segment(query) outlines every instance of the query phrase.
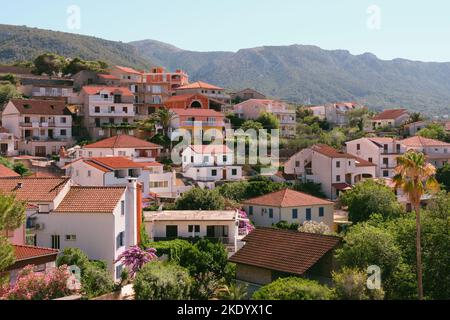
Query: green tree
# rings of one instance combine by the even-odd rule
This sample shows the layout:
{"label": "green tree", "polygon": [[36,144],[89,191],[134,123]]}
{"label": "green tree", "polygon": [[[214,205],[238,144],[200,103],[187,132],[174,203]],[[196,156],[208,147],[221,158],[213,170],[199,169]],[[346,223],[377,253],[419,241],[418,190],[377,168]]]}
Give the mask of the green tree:
{"label": "green tree", "polygon": [[254,293],[253,298],[255,300],[328,300],[332,299],[332,291],[326,286],[321,285],[315,281],[293,277],[288,278],[282,278],[275,281],[270,284],[263,287]]}
{"label": "green tree", "polygon": [[21,95],[17,90],[16,86],[12,84],[0,84],[0,108],[8,102],[9,100],[22,97],[21,96]]}
{"label": "green tree", "polygon": [[446,163],[443,167],[437,170],[436,177],[437,181],[448,191],[450,191],[450,163]]}
{"label": "green tree", "polygon": [[135,300],[186,300],[190,298],[192,281],[187,270],[174,264],[159,262],[152,262],[147,264],[138,272],[134,282]]}
{"label": "green tree", "polygon": [[247,298],[248,294],[248,286],[234,282],[232,284],[223,286],[218,292],[217,297],[218,299],[223,300],[230,300],[235,301],[244,300]]}
{"label": "green tree", "polygon": [[427,163],[425,155],[412,150],[408,152],[403,156],[397,158],[398,167],[396,169],[396,176],[393,178],[397,188],[401,188],[403,192],[407,195],[410,202],[416,214],[416,262],[418,282],[418,296],[421,301],[423,298],[423,291],[421,253],[421,232],[420,203],[423,195],[427,192],[435,192],[439,189],[439,185],[435,178],[436,170],[434,166]]}
{"label": "green tree", "polygon": [[30,170],[21,162],[17,162],[13,163],[7,159],[3,157],[0,157],[0,164],[1,164],[10,169],[14,171],[18,174],[22,176],[26,176],[30,174]]}
{"label": "green tree", "polygon": [[423,129],[418,132],[418,135],[422,137],[432,139],[444,141],[447,137],[447,135],[443,125],[433,123],[433,124],[428,125],[427,127]]}
{"label": "green tree", "polygon": [[14,250],[7,238],[1,235],[2,231],[13,231],[19,228],[24,225],[26,217],[25,212],[26,208],[26,204],[22,201],[18,201],[14,195],[8,195],[0,194],[0,272],[4,270],[10,265],[14,264],[15,260]]}
{"label": "green tree", "polygon": [[269,130],[275,129],[279,129],[280,127],[280,122],[276,116],[272,114],[267,112],[263,112],[258,118],[256,121],[262,124],[263,128]]}
{"label": "green tree", "polygon": [[337,272],[333,272],[332,277],[333,278],[334,290],[336,298],[340,300],[382,300],[384,297],[384,292],[382,289],[370,290],[367,287],[367,282],[368,276],[366,272],[356,268],[351,268],[345,267]]}
{"label": "green tree", "polygon": [[39,56],[34,60],[35,69],[37,74],[42,74],[53,75],[58,74],[62,72],[66,65],[66,60],[64,57],[51,53],[47,53]]}
{"label": "green tree", "polygon": [[160,124],[163,129],[163,132],[167,137],[171,122],[175,117],[175,113],[169,109],[165,108],[159,108],[156,113],[152,116],[153,120]]}
{"label": "green tree", "polygon": [[88,71],[101,72],[105,72],[108,67],[108,66],[105,62],[101,61],[85,61],[79,58],[74,58],[64,67],[63,72],[63,73],[68,75],[69,74],[74,75],[81,71],[88,70]]}
{"label": "green tree", "polygon": [[259,130],[264,129],[263,125],[259,122],[252,120],[247,120],[242,124],[241,129],[245,131],[252,129],[256,131],[258,134]]}
{"label": "green tree", "polygon": [[223,210],[225,207],[225,201],[224,199],[217,190],[211,190],[198,188],[194,188],[189,191],[183,194],[181,198],[176,201],[176,210]]}
{"label": "green tree", "polygon": [[300,183],[296,183],[293,187],[294,190],[308,194],[309,194],[316,197],[322,198],[326,198],[326,196],[322,190],[322,186],[320,183],[308,182],[303,183],[299,182]]}
{"label": "green tree", "polygon": [[353,223],[363,222],[369,220],[372,214],[381,214],[385,219],[390,218],[394,218],[398,216],[402,213],[402,209],[393,191],[388,187],[381,183],[371,180],[366,180],[360,183],[359,183],[352,189],[342,195],[341,198],[343,205],[348,206],[349,218]]}

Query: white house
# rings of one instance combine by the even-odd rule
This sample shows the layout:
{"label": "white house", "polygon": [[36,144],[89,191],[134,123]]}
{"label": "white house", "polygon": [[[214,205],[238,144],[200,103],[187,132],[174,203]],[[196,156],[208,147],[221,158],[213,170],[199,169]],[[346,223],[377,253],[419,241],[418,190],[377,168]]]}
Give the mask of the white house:
{"label": "white house", "polygon": [[254,222],[257,227],[270,227],[282,221],[290,223],[296,223],[301,225],[307,221],[313,221],[325,223],[332,231],[334,228],[334,203],[326,200],[322,199],[303,193],[288,189],[284,189],[276,192],[251,199],[242,202],[243,208],[247,213],[249,218]]}
{"label": "white house", "polygon": [[366,131],[374,131],[381,128],[389,127],[393,128],[397,128],[406,123],[410,119],[410,115],[407,109],[392,109],[390,110],[386,110],[380,113],[367,122]]}
{"label": "white house", "polygon": [[183,173],[185,177],[190,178],[198,182],[213,186],[215,182],[223,180],[230,181],[240,180],[242,177],[242,167],[235,165],[235,159],[233,151],[224,145],[191,145],[184,150],[182,154],[182,163]]}
{"label": "white house", "polygon": [[118,156],[131,158],[135,161],[142,162],[154,162],[159,157],[162,147],[153,143],[128,135],[117,135],[82,147],[75,155],[75,158],[90,158],[95,157]]}
{"label": "white house", "polygon": [[19,139],[18,148],[19,152],[31,155],[44,157],[58,154],[61,148],[72,144],[72,115],[66,106],[66,103],[61,101],[47,100],[12,99],[6,106],[2,114],[2,125],[6,129],[13,135]]}
{"label": "white house", "polygon": [[120,279],[123,268],[122,264],[115,262],[119,255],[128,248],[138,244],[141,216],[141,204],[138,200],[139,187],[135,179],[130,179],[127,186],[119,187],[85,187],[73,186],[70,179],[56,178],[4,178],[0,179],[0,191],[8,193],[14,193],[19,200],[27,201],[29,208],[27,225],[29,233],[34,235],[35,244],[40,247],[46,247],[61,250],[68,248],[78,248],[85,252],[91,260],[101,260],[106,262],[109,270],[116,280]]}
{"label": "white house", "polygon": [[150,238],[155,241],[182,238],[187,239],[204,238],[212,240],[217,240],[230,247],[231,251],[235,252],[237,248],[237,241],[246,235],[246,230],[240,230],[239,225],[240,219],[238,211],[171,211],[149,212],[144,212],[144,220],[145,228]]}
{"label": "white house", "polygon": [[18,154],[18,139],[13,135],[15,134],[10,133],[6,128],[0,127],[0,156],[4,156],[8,157],[17,156]]}
{"label": "white house", "polygon": [[303,150],[291,157],[285,165],[285,174],[296,174],[301,181],[319,183],[322,185],[322,189],[329,199],[334,200],[338,198],[341,191],[345,191],[356,183],[364,179],[376,177],[376,164],[370,162],[351,154],[339,151],[327,145],[322,144],[318,144]]}
{"label": "white house", "polygon": [[443,167],[446,163],[450,163],[450,143],[418,136],[415,136],[399,141],[400,144],[403,145],[406,151],[410,150],[414,150],[425,154],[429,163],[433,164],[435,167],[439,168]]}

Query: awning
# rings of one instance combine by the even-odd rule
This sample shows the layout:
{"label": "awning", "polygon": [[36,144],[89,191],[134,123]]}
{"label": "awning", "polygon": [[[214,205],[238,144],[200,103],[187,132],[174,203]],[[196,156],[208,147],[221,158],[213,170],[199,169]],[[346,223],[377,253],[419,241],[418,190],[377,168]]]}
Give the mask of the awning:
{"label": "awning", "polygon": [[347,191],[352,189],[352,186],[346,183],[339,183],[331,185],[337,190],[343,191]]}

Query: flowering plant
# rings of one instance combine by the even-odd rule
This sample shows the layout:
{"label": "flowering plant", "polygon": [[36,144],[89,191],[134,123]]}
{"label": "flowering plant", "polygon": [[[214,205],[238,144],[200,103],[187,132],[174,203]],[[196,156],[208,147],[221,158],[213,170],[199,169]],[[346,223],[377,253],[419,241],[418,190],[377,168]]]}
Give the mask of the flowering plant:
{"label": "flowering plant", "polygon": [[130,272],[130,277],[134,278],[136,274],[144,265],[153,260],[157,259],[156,253],[156,249],[151,248],[144,250],[137,246],[133,246],[121,254],[115,262],[116,263],[122,261],[127,268]]}
{"label": "flowering plant", "polygon": [[74,293],[67,285],[70,275],[67,265],[52,269],[49,273],[42,273],[34,272],[32,264],[24,268],[19,274],[17,280],[14,285],[3,288],[0,298],[0,300],[48,300],[55,299],[70,295]]}
{"label": "flowering plant", "polygon": [[245,211],[241,210],[239,210],[239,218],[243,220],[240,221],[239,228],[242,229],[246,230],[247,233],[251,233],[255,228],[248,217],[247,213]]}

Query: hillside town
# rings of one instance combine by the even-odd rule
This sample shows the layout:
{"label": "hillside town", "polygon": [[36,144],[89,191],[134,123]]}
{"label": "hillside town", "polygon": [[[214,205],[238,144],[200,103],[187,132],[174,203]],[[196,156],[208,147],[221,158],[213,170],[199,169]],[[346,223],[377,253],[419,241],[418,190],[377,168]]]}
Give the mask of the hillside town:
{"label": "hillside town", "polygon": [[[78,284],[43,296],[30,291],[27,298],[44,299],[62,298],[161,300],[195,299],[200,300],[292,299],[303,300],[302,290],[314,292],[313,300],[414,299],[450,299],[449,259],[450,165],[450,122],[428,118],[426,114],[412,113],[404,105],[378,112],[361,102],[333,100],[324,105],[299,105],[250,88],[235,91],[197,79],[191,79],[186,71],[157,67],[142,71],[128,66],[103,66],[101,70],[84,67],[72,74],[64,74],[54,63],[56,56],[47,53],[35,70],[30,66],[0,65],[0,82],[11,90],[1,97],[0,155],[1,265],[0,299],[25,299],[22,286],[33,277],[45,275]],[[154,289],[163,274],[175,277],[167,291]],[[372,275],[381,277],[381,284],[372,288],[366,286]],[[287,288],[300,288],[290,297]],[[367,268],[378,267],[372,274]]]}

